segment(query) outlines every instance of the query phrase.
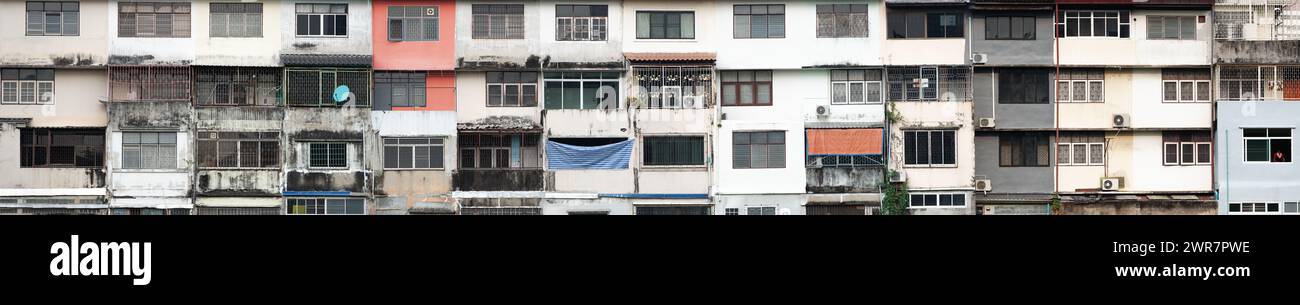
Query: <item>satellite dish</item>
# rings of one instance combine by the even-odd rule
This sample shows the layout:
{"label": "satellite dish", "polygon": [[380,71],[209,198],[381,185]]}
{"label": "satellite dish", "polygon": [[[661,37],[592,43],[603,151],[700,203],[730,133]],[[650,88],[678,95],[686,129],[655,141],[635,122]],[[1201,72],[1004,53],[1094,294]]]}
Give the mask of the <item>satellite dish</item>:
{"label": "satellite dish", "polygon": [[333,99],[336,103],[342,103],[348,101],[351,95],[350,88],[345,85],[340,85],[335,88],[332,95]]}

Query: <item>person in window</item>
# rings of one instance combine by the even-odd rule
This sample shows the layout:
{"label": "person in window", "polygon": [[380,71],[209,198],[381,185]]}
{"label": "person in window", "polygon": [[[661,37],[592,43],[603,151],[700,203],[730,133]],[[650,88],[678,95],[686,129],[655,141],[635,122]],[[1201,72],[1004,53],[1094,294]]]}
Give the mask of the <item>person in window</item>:
{"label": "person in window", "polygon": [[1285,152],[1281,150],[1276,150],[1273,154],[1271,162],[1288,162],[1288,157]]}

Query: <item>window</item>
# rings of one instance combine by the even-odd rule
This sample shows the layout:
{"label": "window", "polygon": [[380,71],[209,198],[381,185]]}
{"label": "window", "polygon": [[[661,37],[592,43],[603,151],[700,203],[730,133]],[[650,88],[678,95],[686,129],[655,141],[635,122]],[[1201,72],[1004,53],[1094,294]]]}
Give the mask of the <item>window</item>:
{"label": "window", "polygon": [[545,109],[617,109],[619,100],[619,72],[575,72],[544,72],[544,89]]}
{"label": "window", "polygon": [[487,72],[487,106],[492,107],[535,107],[537,100],[536,94],[538,72]]}
{"label": "window", "polygon": [[[1228,212],[1232,214],[1275,214],[1280,213],[1279,207],[1279,203],[1270,203],[1257,202],[1253,203],[1228,203],[1229,208]],[[1292,207],[1292,203],[1288,203],[1288,208]]]}
{"label": "window", "polygon": [[137,66],[133,67],[110,67],[110,89],[113,101],[183,101],[187,102],[191,101],[192,72],[190,67],[182,66]]}
{"label": "window", "polygon": [[173,132],[122,132],[122,161],[121,165],[123,169],[177,169],[177,154],[176,150],[177,134]]}
{"label": "window", "polygon": [[115,208],[111,210],[111,215],[128,215],[132,216],[147,215],[190,215],[190,209],[184,208],[161,209],[151,208]]}
{"label": "window", "polygon": [[472,39],[523,39],[525,35],[524,10],[524,4],[472,4]]}
{"label": "window", "polygon": [[966,195],[958,193],[925,193],[923,194],[910,194],[909,206],[914,208],[919,207],[966,207]]}
{"label": "window", "polygon": [[873,104],[883,102],[882,85],[882,78],[880,70],[831,70],[831,104]]}
{"label": "window", "polygon": [[985,19],[985,40],[1032,40],[1036,39],[1036,22],[1035,17],[1029,16],[987,16]]}
{"label": "window", "polygon": [[745,215],[777,215],[777,208],[774,206],[747,206]]}
{"label": "window", "polygon": [[384,138],[383,143],[383,160],[385,169],[443,169],[444,142],[443,138]]}
{"label": "window", "polygon": [[734,5],[733,29],[734,38],[783,38],[785,35],[785,18],[784,5]]}
{"label": "window", "polygon": [[694,18],[694,12],[670,12],[638,11],[636,19],[637,25],[636,39],[695,39]]}
{"label": "window", "polygon": [[739,208],[727,208],[724,210],[725,214],[726,215],[739,215]]}
{"label": "window", "polygon": [[768,131],[766,132],[733,132],[733,168],[741,169],[748,168],[785,168],[785,131]]}
{"label": "window", "polygon": [[375,109],[388,110],[394,107],[426,107],[426,72],[376,71],[374,75],[375,81]]}
{"label": "window", "polygon": [[542,209],[534,207],[478,207],[464,206],[459,208],[460,215],[542,215]]}
{"label": "window", "polygon": [[1062,135],[1057,147],[1057,160],[1059,165],[1079,165],[1084,166],[1105,164],[1105,144],[1106,140],[1102,134],[1098,133],[1079,133],[1072,135]]}
{"label": "window", "polygon": [[763,106],[768,106],[772,105],[772,70],[764,70],[762,71],[724,71],[720,72],[722,89],[721,93],[722,97],[722,105],[727,106],[750,106],[754,105]]}
{"label": "window", "polygon": [[703,166],[705,157],[704,136],[644,136],[643,165],[648,166]]}
{"label": "window", "polygon": [[819,4],[816,6],[817,20],[817,38],[825,38],[868,37],[868,9],[866,4]]}
{"label": "window", "polygon": [[1288,128],[1247,128],[1243,130],[1244,152],[1245,162],[1287,163],[1292,162],[1291,156],[1292,146],[1291,140],[1292,129]]}
{"label": "window", "polygon": [[712,211],[712,206],[637,206],[635,213],[637,215],[711,215]]}
{"label": "window", "polygon": [[437,41],[439,38],[439,7],[435,6],[388,6],[388,39],[391,41]]}
{"label": "window", "polygon": [[275,168],[280,166],[280,144],[278,132],[199,132],[197,142],[197,155],[200,167],[213,168]]}
{"label": "window", "polygon": [[1164,165],[1197,165],[1210,164],[1212,159],[1210,135],[1208,131],[1203,132],[1179,131],[1165,131],[1163,134],[1164,154]]}
{"label": "window", "polygon": [[459,163],[461,169],[497,169],[520,168],[541,168],[541,154],[538,149],[540,134],[470,134],[462,134],[458,137]]}
{"label": "window", "polygon": [[50,104],[54,102],[54,69],[0,69],[0,104]]}
{"label": "window", "polygon": [[637,106],[643,108],[702,108],[712,103],[713,68],[709,67],[658,66],[633,66],[633,88],[640,89],[640,101]]}
{"label": "window", "polygon": [[348,168],[348,143],[342,142],[320,142],[316,143],[306,143],[308,150],[308,168],[322,168],[326,169],[331,168],[339,169]]}
{"label": "window", "polygon": [[832,167],[867,167],[884,165],[883,155],[883,128],[857,128],[843,129],[821,128],[810,128],[805,130],[805,152],[807,168]]}
{"label": "window", "polygon": [[281,215],[281,208],[277,207],[269,207],[265,208],[261,207],[195,207],[195,215]]}
{"label": "window", "polygon": [[896,10],[891,10],[887,16],[890,38],[959,38],[964,37],[964,15],[959,12],[923,12]]}
{"label": "window", "polygon": [[556,5],[556,41],[607,41],[608,25],[608,5]]}
{"label": "window", "polygon": [[1168,102],[1210,102],[1210,73],[1208,70],[1196,69],[1162,69],[1163,87],[1163,101]]}
{"label": "window", "polygon": [[1070,69],[1062,72],[1059,78],[1057,86],[1057,102],[1104,102],[1104,72],[1100,69]]}
{"label": "window", "polygon": [[955,166],[956,145],[955,130],[914,130],[912,131],[904,131],[905,164],[909,166]]}
{"label": "window", "polygon": [[26,6],[26,36],[79,36],[79,3],[71,1],[27,1]]}
{"label": "window", "polygon": [[996,70],[997,78],[997,101],[1001,104],[1047,104],[1050,100],[1051,77],[1048,69],[1030,69],[1008,68]]}
{"label": "window", "polygon": [[342,214],[361,215],[366,214],[365,200],[361,198],[293,198],[287,200],[286,209],[286,214],[293,215],[333,215]]}
{"label": "window", "polygon": [[118,37],[164,37],[183,38],[190,37],[190,3],[186,2],[119,2]]}
{"label": "window", "polygon": [[24,128],[20,130],[21,167],[103,167],[105,141],[103,129],[52,129]]}
{"label": "window", "polygon": [[1197,16],[1147,16],[1147,39],[1195,40],[1196,36]]}
{"label": "window", "polygon": [[210,31],[209,35],[212,37],[262,37],[262,15],[263,11],[261,3],[213,3],[209,6],[211,11],[210,18]]}
{"label": "window", "polygon": [[[365,69],[311,68],[291,68],[286,70],[287,80],[287,91],[285,95],[290,106],[343,106],[350,102],[357,106],[370,106],[370,95],[371,73]],[[348,89],[348,99],[341,101],[336,101],[334,95],[345,85]]]}
{"label": "window", "polygon": [[1128,11],[1059,11],[1056,17],[1057,37],[1105,37],[1126,38],[1130,37],[1130,19]]}
{"label": "window", "polygon": [[343,37],[347,36],[348,8],[348,4],[322,4],[300,3],[296,5],[296,36],[303,36],[326,37]]}
{"label": "window", "polygon": [[1050,136],[1046,133],[1030,132],[1025,133],[1004,133],[999,135],[999,144],[1000,166],[1005,167],[1041,167],[1050,166],[1051,146]]}
{"label": "window", "polygon": [[195,75],[196,103],[202,106],[274,106],[279,105],[280,70],[273,68],[217,67],[197,67]]}
{"label": "window", "polygon": [[895,101],[933,101],[954,102],[970,100],[970,67],[945,67],[923,66],[919,67],[911,66],[901,66],[897,67],[890,67],[887,74],[889,78],[889,99]]}

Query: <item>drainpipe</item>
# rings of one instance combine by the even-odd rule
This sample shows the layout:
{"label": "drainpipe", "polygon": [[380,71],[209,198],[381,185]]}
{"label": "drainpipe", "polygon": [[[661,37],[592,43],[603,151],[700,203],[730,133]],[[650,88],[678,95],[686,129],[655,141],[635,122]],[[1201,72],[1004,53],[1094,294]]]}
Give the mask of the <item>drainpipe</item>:
{"label": "drainpipe", "polygon": [[[1054,7],[1052,19],[1053,19],[1053,26],[1055,50],[1054,67],[1055,67],[1054,80],[1052,86],[1054,94],[1059,96],[1059,92],[1055,92],[1059,89],[1060,61],[1060,30],[1056,25],[1057,19],[1060,15],[1059,2],[1055,2]],[[1055,100],[1053,102],[1055,114],[1054,115],[1054,123],[1055,133],[1053,151],[1059,152],[1060,136],[1060,102]],[[1052,193],[1058,198],[1060,194],[1059,190],[1060,178],[1060,163],[1058,159],[1062,157],[1058,155],[1056,162],[1053,162],[1054,176],[1054,187]]]}

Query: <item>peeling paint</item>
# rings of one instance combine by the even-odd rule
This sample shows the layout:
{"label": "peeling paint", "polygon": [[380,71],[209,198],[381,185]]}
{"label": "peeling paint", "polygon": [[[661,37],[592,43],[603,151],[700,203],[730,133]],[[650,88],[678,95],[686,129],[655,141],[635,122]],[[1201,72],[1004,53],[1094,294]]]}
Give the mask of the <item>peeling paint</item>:
{"label": "peeling paint", "polygon": [[457,124],[458,130],[535,130],[540,129],[540,125],[532,120],[531,118],[519,116],[490,116],[475,121]]}

